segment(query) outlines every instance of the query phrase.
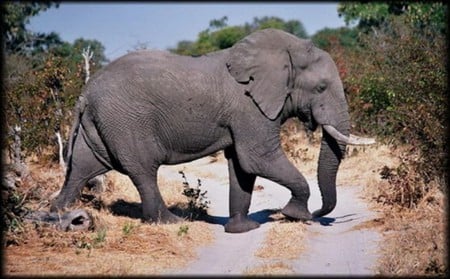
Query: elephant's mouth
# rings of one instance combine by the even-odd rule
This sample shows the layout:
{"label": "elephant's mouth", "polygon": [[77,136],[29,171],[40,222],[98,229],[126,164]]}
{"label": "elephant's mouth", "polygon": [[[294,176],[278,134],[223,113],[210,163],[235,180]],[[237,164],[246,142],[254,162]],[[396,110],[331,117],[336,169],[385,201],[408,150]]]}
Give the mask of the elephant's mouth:
{"label": "elephant's mouth", "polygon": [[309,130],[314,132],[317,128],[319,126],[318,124],[312,116],[312,114],[310,110],[307,111],[298,113],[298,116],[297,116],[300,121],[304,123],[305,127]]}

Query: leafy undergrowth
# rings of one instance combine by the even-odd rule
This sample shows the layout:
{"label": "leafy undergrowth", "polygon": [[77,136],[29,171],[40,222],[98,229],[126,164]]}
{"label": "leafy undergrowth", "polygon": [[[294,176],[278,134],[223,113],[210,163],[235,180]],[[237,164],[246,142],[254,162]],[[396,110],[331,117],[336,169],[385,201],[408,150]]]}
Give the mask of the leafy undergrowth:
{"label": "leafy undergrowth", "polygon": [[[95,224],[93,230],[62,232],[47,226],[21,222],[19,218],[11,224],[10,229],[5,236],[4,249],[4,273],[8,275],[130,275],[160,274],[169,269],[181,267],[187,264],[196,257],[194,248],[212,242],[213,233],[205,222],[185,222],[167,225],[147,224],[140,221],[141,212],[139,195],[127,177],[111,171],[107,176],[105,192],[100,195],[85,190],[80,201],[74,206],[86,209],[92,216]],[[48,210],[49,197],[58,190],[64,179],[62,172],[55,166],[41,166],[31,165],[30,170],[31,179],[17,187],[17,195],[22,198],[24,208]],[[188,198],[182,194],[183,186],[180,176],[180,181],[166,181],[160,178],[161,192],[169,207],[183,216],[188,216]]]}

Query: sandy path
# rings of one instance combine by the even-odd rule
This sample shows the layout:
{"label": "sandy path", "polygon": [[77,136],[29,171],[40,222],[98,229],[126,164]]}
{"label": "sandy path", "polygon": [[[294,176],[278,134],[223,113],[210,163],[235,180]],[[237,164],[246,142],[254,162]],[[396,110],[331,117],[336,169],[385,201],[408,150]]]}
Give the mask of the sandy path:
{"label": "sandy path", "polygon": [[[207,197],[211,202],[208,212],[212,217],[211,225],[215,233],[215,239],[214,244],[198,248],[198,258],[185,268],[177,270],[168,270],[168,274],[204,275],[211,274],[242,275],[245,271],[267,262],[254,256],[255,251],[262,245],[266,233],[271,226],[277,224],[268,221],[269,209],[281,209],[290,198],[290,191],[270,181],[260,178],[256,179],[256,185],[262,185],[263,189],[254,192],[250,209],[251,218],[258,220],[261,224],[261,228],[242,234],[229,234],[224,232],[223,224],[228,220],[228,176],[226,160],[221,159],[214,163],[210,163],[210,158],[205,158],[187,164],[161,167],[159,175],[171,179],[180,179],[179,170],[183,170],[191,186],[196,184],[197,178],[201,179],[203,189],[208,191]],[[308,226],[305,238],[306,250],[297,260],[284,260],[287,265],[291,266],[295,273],[301,275],[320,275],[329,274],[352,275],[374,274],[371,268],[375,263],[377,257],[376,252],[376,242],[381,238],[377,232],[365,229],[356,230],[351,228],[374,217],[374,213],[370,211],[359,197],[361,187],[353,186],[340,186],[338,190],[338,204],[335,210],[330,214],[313,222]],[[315,179],[308,179],[311,191],[311,196],[308,207],[313,211],[321,206],[320,194]]]}

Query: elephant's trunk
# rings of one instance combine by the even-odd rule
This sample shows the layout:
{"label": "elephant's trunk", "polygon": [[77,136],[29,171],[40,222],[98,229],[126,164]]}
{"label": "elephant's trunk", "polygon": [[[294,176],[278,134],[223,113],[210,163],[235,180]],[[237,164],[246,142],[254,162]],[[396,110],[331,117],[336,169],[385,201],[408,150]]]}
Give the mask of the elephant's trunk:
{"label": "elephant's trunk", "polygon": [[[336,177],[339,165],[345,153],[346,143],[337,140],[324,128],[319,158],[318,171],[318,182],[322,197],[322,208],[312,213],[313,218],[321,217],[331,212],[336,207]],[[349,122],[345,120],[345,124],[338,128],[341,134],[348,137],[349,133]]]}

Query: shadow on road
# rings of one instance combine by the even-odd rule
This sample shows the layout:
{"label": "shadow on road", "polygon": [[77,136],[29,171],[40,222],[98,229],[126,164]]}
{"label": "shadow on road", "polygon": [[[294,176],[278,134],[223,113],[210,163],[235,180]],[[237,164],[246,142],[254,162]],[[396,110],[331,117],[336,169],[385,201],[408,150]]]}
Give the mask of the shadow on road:
{"label": "shadow on road", "polygon": [[[142,219],[142,204],[137,202],[129,202],[122,199],[118,199],[118,200],[112,203],[108,208],[113,215],[119,216],[123,216],[135,219]],[[265,209],[249,214],[250,218],[262,224],[276,220],[270,216],[278,212],[281,210],[269,209]],[[228,222],[229,218],[228,216],[215,216],[207,214],[196,219],[197,220],[204,221],[211,224],[215,224],[224,225]],[[176,215],[184,218],[183,209],[176,205],[169,207],[169,210]]]}
{"label": "shadow on road", "polygon": [[[275,219],[270,216],[276,213],[280,211],[279,210],[269,209],[264,209],[266,210],[262,210],[249,214],[250,219],[251,219],[258,222],[262,224],[269,222],[273,222]],[[225,225],[228,221],[230,217],[221,216],[217,216],[207,215],[201,219],[205,221],[205,222],[213,224]]]}
{"label": "shadow on road", "polygon": [[[110,205],[109,209],[114,215],[127,217],[135,219],[142,219],[142,207],[141,203],[135,202],[130,202],[119,199]],[[347,214],[336,217],[324,217],[314,218],[311,222],[318,223],[323,226],[332,226],[336,224],[351,222],[358,219],[357,214]],[[279,220],[280,218],[275,219],[271,216],[281,211],[278,209],[265,209],[249,214],[249,218],[262,224]],[[211,224],[225,225],[229,221],[229,216],[215,216],[207,214],[195,219],[199,221],[204,221]],[[177,205],[169,207],[169,210],[176,215],[185,218],[184,210]]]}
{"label": "shadow on road", "polygon": [[311,221],[318,223],[319,223],[323,226],[331,226],[334,224],[345,223],[353,221],[359,218],[348,218],[357,214],[348,214],[346,215],[345,215],[337,217],[323,217],[315,218]]}

